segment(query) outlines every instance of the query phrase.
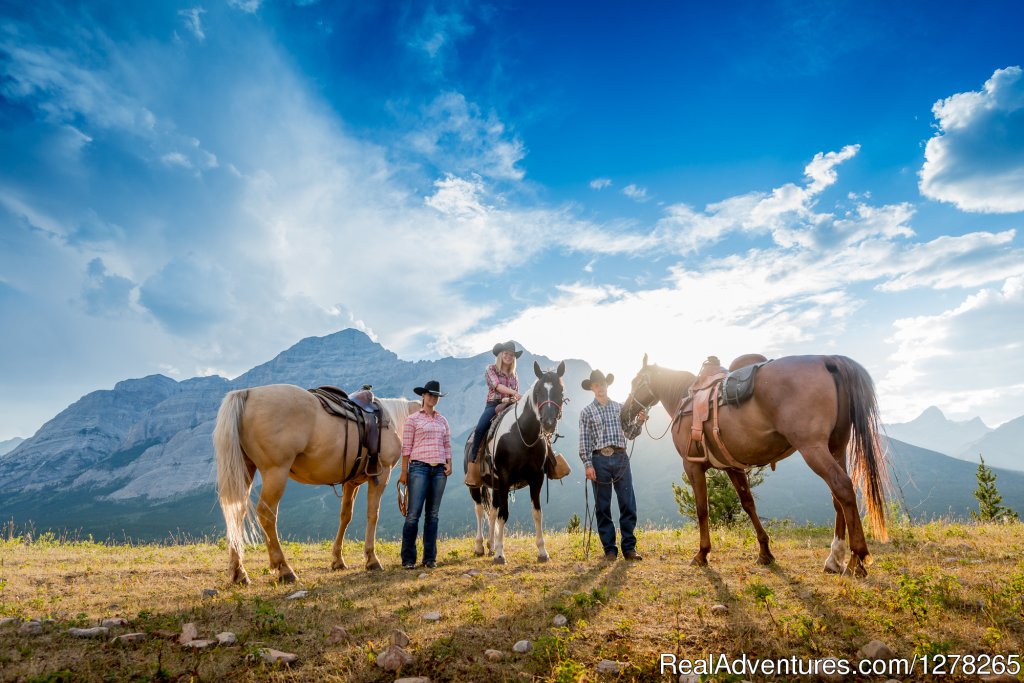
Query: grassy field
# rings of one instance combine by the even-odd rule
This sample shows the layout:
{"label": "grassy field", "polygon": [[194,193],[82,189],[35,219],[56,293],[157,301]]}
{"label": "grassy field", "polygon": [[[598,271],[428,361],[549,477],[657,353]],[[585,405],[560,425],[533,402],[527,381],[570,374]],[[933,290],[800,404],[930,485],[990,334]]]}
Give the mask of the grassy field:
{"label": "grassy field", "polygon": [[[425,575],[399,568],[397,543],[378,544],[384,572],[331,571],[329,543],[285,544],[300,583],[282,587],[271,582],[263,548],[252,548],[246,558],[253,585],[236,589],[226,584],[227,556],[222,544],[110,545],[42,537],[0,540],[0,617],[47,619],[40,634],[21,633],[16,623],[0,627],[0,680],[75,680],[392,681],[402,676],[427,676],[432,681],[520,681],[677,680],[658,670],[662,652],[689,659],[721,654],[813,660],[828,657],[856,659],[858,648],[877,638],[900,655],[1020,655],[1024,644],[1024,533],[1023,526],[938,523],[894,528],[890,543],[871,542],[875,562],[865,580],[822,574],[831,532],[821,528],[770,527],[778,564],[766,568],[753,565],[758,545],[747,527],[714,531],[710,568],[692,568],[688,563],[697,543],[695,529],[645,530],[640,534],[641,563],[601,562],[599,542],[586,560],[582,534],[556,533],[547,536],[552,562],[537,565],[532,536],[509,539],[509,565],[499,567],[472,554],[472,539],[442,539],[439,566]],[[397,628],[407,632],[415,661],[397,674],[384,672],[374,661]],[[187,651],[172,636],[192,621],[202,639],[227,630],[237,634],[239,644]],[[93,626],[113,616],[130,622],[99,639],[72,638],[67,628]],[[299,655],[291,666],[265,664],[258,655],[265,646]],[[797,676],[722,675],[704,680],[797,680]],[[112,643],[113,636],[133,631],[149,634],[143,642],[125,645]],[[919,673],[901,680],[980,680],[964,673],[926,678]],[[598,673],[601,659],[625,663],[619,673]],[[349,563],[362,557],[360,543],[345,546]],[[345,627],[352,638],[332,643],[333,626]],[[531,652],[512,653],[514,642],[532,640]],[[502,651],[505,657],[493,662],[483,654],[488,648]],[[290,600],[286,597],[298,589],[309,591],[305,597]],[[438,622],[424,621],[423,613],[440,612]],[[559,613],[568,619],[565,627],[551,625]]]}

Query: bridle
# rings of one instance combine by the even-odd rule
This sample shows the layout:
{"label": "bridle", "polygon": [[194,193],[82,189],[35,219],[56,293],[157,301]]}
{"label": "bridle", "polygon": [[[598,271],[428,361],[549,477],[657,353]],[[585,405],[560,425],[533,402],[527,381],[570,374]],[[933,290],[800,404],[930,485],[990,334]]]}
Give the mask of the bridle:
{"label": "bridle", "polygon": [[[563,405],[569,402],[569,397],[564,397],[560,402],[550,399],[550,389],[548,389],[548,399],[538,404],[535,403],[533,392],[531,392],[530,401],[539,425],[539,430],[538,437],[531,443],[527,443],[520,432],[520,438],[526,448],[531,448],[543,439],[547,442],[549,446],[560,436],[553,430],[549,431],[545,429],[541,417],[542,409],[549,404],[553,406],[557,409],[557,415],[555,421],[557,430],[557,422],[561,420],[563,413]],[[518,403],[517,402],[514,407],[517,422],[519,417],[518,408]]]}
{"label": "bridle", "polygon": [[[660,401],[651,386],[650,373],[646,371],[641,377],[636,387],[632,389],[627,399],[627,405],[634,403],[640,406],[640,409],[645,414],[649,415],[650,409]],[[665,437],[674,422],[671,420],[662,435],[655,437],[650,433],[646,421],[644,424],[644,429],[653,440],[659,440]],[[638,389],[646,389],[650,395],[647,402],[640,401],[635,395]],[[634,416],[632,422],[636,423],[640,411]]]}

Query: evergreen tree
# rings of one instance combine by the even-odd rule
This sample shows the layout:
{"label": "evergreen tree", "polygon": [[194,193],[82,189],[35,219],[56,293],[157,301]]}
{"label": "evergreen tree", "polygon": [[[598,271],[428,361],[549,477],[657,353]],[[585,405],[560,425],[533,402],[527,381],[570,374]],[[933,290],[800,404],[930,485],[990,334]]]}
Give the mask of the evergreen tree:
{"label": "evergreen tree", "polygon": [[1002,498],[996,487],[996,475],[990,468],[986,467],[983,457],[979,455],[980,461],[976,475],[978,487],[973,493],[979,502],[979,513],[972,512],[972,516],[979,521],[1013,521],[1018,519],[1017,514],[1009,508],[1002,505]]}
{"label": "evergreen tree", "polygon": [[[708,492],[709,522],[712,526],[730,526],[737,522],[744,513],[740,499],[726,472],[715,469],[709,469],[706,474]],[[696,500],[688,481],[684,478],[682,486],[672,482],[672,488],[680,514],[693,520],[697,521]],[[748,470],[748,479],[751,490],[763,482],[765,477],[763,468]]]}

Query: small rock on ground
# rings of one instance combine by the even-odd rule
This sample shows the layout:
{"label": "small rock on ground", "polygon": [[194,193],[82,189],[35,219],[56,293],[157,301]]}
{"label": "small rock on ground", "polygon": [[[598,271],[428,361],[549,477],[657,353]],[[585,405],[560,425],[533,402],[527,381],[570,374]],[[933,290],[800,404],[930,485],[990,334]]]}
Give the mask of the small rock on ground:
{"label": "small rock on ground", "polygon": [[396,679],[395,683],[430,683],[430,679],[426,677],[405,677],[398,679]]}
{"label": "small rock on ground", "polygon": [[101,621],[101,626],[108,627],[122,627],[128,625],[128,620],[117,616],[116,618],[108,618]]}
{"label": "small rock on ground", "polygon": [[400,629],[397,629],[393,631],[391,638],[391,643],[403,648],[407,647],[411,641],[408,635]]}
{"label": "small rock on ground", "polygon": [[728,614],[729,609],[726,605],[722,604],[716,604],[709,609],[712,614],[721,615]]}
{"label": "small rock on ground", "polygon": [[207,588],[209,589],[204,589],[202,593],[203,597],[209,598],[218,595],[219,591],[216,589],[211,589]]}
{"label": "small rock on ground", "polygon": [[602,660],[597,665],[597,671],[603,673],[612,673],[619,674],[627,665],[627,663],[608,660]]}
{"label": "small rock on ground", "polygon": [[397,645],[389,645],[384,651],[377,656],[376,661],[377,665],[387,671],[397,671],[402,667],[413,663],[414,660],[413,656]]}
{"label": "small rock on ground", "polygon": [[286,597],[287,600],[295,600],[304,598],[308,596],[308,591],[304,590],[299,590],[294,592]]}
{"label": "small rock on ground", "polygon": [[190,622],[183,625],[181,633],[178,638],[179,643],[183,645],[198,638],[198,632],[195,623]]}
{"label": "small rock on ground", "polygon": [[272,664],[280,663],[285,664],[290,664],[298,661],[298,655],[291,653],[284,652],[271,648],[264,648],[259,651],[261,659],[266,662]]}
{"label": "small rock on ground", "polygon": [[894,652],[887,644],[879,640],[873,640],[861,647],[858,653],[862,659],[875,660],[893,660],[896,656]]}
{"label": "small rock on ground", "polygon": [[36,621],[29,621],[20,625],[18,632],[24,634],[36,635],[42,633],[42,626],[40,622]]}
{"label": "small rock on ground", "polygon": [[193,649],[206,649],[214,645],[218,644],[218,640],[196,639],[183,644],[182,647]]}
{"label": "small rock on ground", "polygon": [[421,572],[418,576],[419,579],[423,579],[428,577],[428,573],[424,572]]}
{"label": "small rock on ground", "polygon": [[434,611],[436,612],[430,612],[423,614],[422,618],[427,621],[439,621],[441,618],[441,613]]}
{"label": "small rock on ground", "polygon": [[0,627],[13,626],[18,624],[20,620],[16,617],[5,617],[0,619]]}
{"label": "small rock on ground", "polygon": [[552,623],[556,627],[564,627],[567,623],[567,619],[563,614],[558,614],[553,618]]}
{"label": "small rock on ground", "polygon": [[94,627],[90,628],[71,628],[68,630],[68,634],[74,637],[98,637],[105,636],[109,633],[109,629],[105,627]]}
{"label": "small rock on ground", "polygon": [[147,639],[147,634],[143,632],[139,632],[137,633],[133,633],[125,634],[115,637],[111,642],[115,644],[133,644],[141,642]]}
{"label": "small rock on ground", "polygon": [[484,653],[485,657],[491,661],[501,661],[504,657],[504,653],[498,650],[492,649],[487,649]]}
{"label": "small rock on ground", "polygon": [[237,636],[233,632],[229,632],[225,631],[217,634],[215,636],[219,644],[224,645],[233,645],[237,643]]}
{"label": "small rock on ground", "polygon": [[335,625],[337,626],[333,626],[327,640],[328,644],[336,644],[350,641],[352,637],[350,633],[343,627]]}
{"label": "small rock on ground", "polygon": [[523,639],[515,643],[512,649],[518,653],[524,653],[529,652],[532,648],[532,643],[528,640]]}

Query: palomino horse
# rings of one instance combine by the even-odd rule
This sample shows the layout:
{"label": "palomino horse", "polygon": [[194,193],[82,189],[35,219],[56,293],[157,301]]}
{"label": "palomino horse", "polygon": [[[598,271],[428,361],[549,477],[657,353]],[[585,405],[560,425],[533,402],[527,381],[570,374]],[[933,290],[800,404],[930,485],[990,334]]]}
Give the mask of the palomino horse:
{"label": "palomino horse", "polygon": [[[220,407],[214,433],[220,503],[226,522],[226,534],[230,557],[229,571],[233,582],[248,583],[249,579],[242,563],[244,547],[254,536],[247,527],[251,504],[249,496],[256,469],[260,472],[263,481],[255,513],[265,536],[271,569],[277,572],[279,582],[292,583],[297,578],[283,555],[277,533],[278,506],[289,477],[306,484],[336,484],[355,467],[360,443],[357,423],[329,415],[311,392],[294,385],[277,384],[235,391],[227,394]],[[332,550],[332,569],[346,569],[342,547],[345,531],[352,517],[357,488],[368,481],[367,525],[364,550],[366,569],[382,569],[375,552],[375,535],[381,496],[388,482],[391,470],[401,457],[401,436],[406,418],[421,407],[419,402],[402,399],[376,399],[386,415],[380,436],[379,473],[374,477],[360,471],[344,483],[339,528]]]}
{"label": "palomino horse", "polygon": [[[806,463],[828,484],[836,512],[834,538],[824,570],[833,573],[843,573],[848,530],[851,556],[845,571],[864,577],[871,561],[847,464],[863,494],[872,528],[881,540],[886,540],[885,507],[887,475],[880,435],[876,397],[871,378],[863,367],[845,356],[791,356],[770,361],[757,369],[753,396],[739,405],[722,405],[719,413],[720,437],[732,459],[747,467],[771,465],[799,450]],[[684,461],[684,470],[695,495],[701,544],[691,564],[705,566],[711,547],[709,533],[706,470],[713,465],[696,457],[696,446],[690,442],[692,415],[677,415],[677,408],[697,378],[693,374],[649,365],[646,354],[622,411],[627,421],[660,401],[672,419],[673,442]],[[768,536],[760,523],[744,469],[726,468],[728,474],[755,529],[760,547],[758,564],[773,562]],[[709,437],[704,443],[720,461],[728,461]],[[732,369],[764,357],[750,356],[733,362]],[[853,439],[849,462],[845,454],[852,435]]]}
{"label": "palomino horse", "polygon": [[[509,518],[508,491],[529,485],[538,552],[537,562],[545,562],[549,559],[543,536],[540,494],[545,477],[547,461],[553,454],[550,442],[555,433],[565,399],[562,377],[566,368],[563,360],[555,371],[542,371],[538,363],[533,364],[538,379],[525,395],[525,404],[520,411],[518,404],[499,415],[494,438],[485,446],[482,458],[492,458],[493,467],[483,468],[483,487],[468,487],[476,509],[477,529],[475,554],[484,555],[483,534],[483,513],[486,506],[489,518],[487,547],[494,553],[494,563],[502,564],[506,562],[503,543],[505,527]],[[472,432],[465,449],[471,448]]]}

